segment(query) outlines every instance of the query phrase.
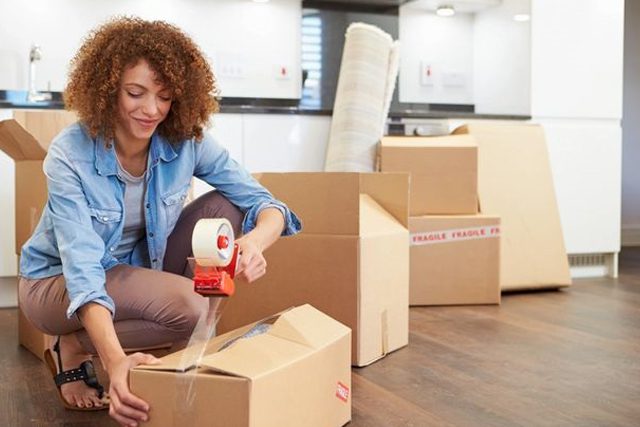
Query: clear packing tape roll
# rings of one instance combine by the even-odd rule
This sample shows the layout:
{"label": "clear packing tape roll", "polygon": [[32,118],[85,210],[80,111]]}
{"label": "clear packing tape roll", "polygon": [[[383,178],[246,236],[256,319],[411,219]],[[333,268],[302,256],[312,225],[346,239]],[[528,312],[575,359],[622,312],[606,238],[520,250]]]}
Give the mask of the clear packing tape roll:
{"label": "clear packing tape roll", "polygon": [[[208,309],[202,312],[179,362],[174,407],[175,421],[180,425],[180,420],[193,419],[194,415],[191,411],[195,400],[195,383],[198,367],[203,357],[209,340],[214,336],[217,324],[224,310],[228,297],[208,297]],[[233,259],[234,241],[233,229],[229,221],[225,219],[202,219],[197,222],[192,235],[192,251],[196,263],[203,266],[225,267]]]}
{"label": "clear packing tape roll", "polygon": [[233,257],[234,245],[234,240],[233,229],[229,221],[223,218],[216,218],[214,219],[202,219],[197,222],[194,228],[192,236],[192,248],[193,256],[198,264],[205,266],[227,266]]}

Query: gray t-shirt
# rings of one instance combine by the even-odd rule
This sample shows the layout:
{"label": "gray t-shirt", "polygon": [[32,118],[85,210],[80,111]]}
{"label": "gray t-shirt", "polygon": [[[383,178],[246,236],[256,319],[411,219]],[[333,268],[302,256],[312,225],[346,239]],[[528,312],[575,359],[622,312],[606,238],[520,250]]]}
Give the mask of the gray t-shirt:
{"label": "gray t-shirt", "polygon": [[125,183],[125,187],[124,204],[125,202],[124,214],[125,218],[122,239],[113,254],[117,259],[128,257],[133,250],[138,241],[145,237],[145,228],[144,201],[146,189],[146,170],[141,176],[136,177],[127,172],[121,165],[118,159],[118,177]]}

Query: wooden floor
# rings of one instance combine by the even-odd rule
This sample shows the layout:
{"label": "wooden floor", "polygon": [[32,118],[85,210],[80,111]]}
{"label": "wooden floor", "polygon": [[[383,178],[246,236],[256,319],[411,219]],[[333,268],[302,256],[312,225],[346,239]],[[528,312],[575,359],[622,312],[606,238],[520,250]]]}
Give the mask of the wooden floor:
{"label": "wooden floor", "polygon": [[[353,370],[353,427],[424,426],[640,426],[640,249],[626,249],[622,252],[619,279],[582,279],[566,290],[503,295],[502,306],[411,308],[410,313],[410,345],[368,367]],[[106,413],[76,413],[63,410],[57,400],[53,383],[44,366],[32,355],[17,345],[16,309],[1,309],[0,317],[0,426],[114,426]]]}

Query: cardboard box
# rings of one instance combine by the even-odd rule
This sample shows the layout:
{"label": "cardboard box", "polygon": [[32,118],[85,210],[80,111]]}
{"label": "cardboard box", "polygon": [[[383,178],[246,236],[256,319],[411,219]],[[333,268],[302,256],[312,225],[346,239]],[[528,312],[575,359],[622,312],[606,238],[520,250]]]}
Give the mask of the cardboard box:
{"label": "cardboard box", "polygon": [[501,250],[501,286],[503,290],[520,289],[553,288],[571,285],[568,259],[565,247],[544,133],[540,126],[524,124],[502,125],[473,124],[460,127],[453,133],[474,136],[479,148],[478,182],[480,207],[484,214],[500,216],[502,233]]}
{"label": "cardboard box", "polygon": [[251,284],[236,283],[236,296],[231,298],[218,325],[218,331],[225,332],[261,318],[292,305],[311,304],[352,329],[352,364],[359,366],[367,365],[408,343],[408,283],[409,279],[408,190],[408,175],[376,173],[275,173],[256,175],[261,183],[299,215],[303,223],[303,232],[297,235],[280,239],[264,253],[268,264],[266,276]]}
{"label": "cardboard box", "polygon": [[500,218],[495,216],[475,215],[462,215],[458,216],[432,216],[410,217],[409,226],[411,239],[410,298],[410,305],[499,304],[501,298],[499,275],[500,251]]}
{"label": "cardboard box", "polygon": [[0,121],[0,149],[15,161],[15,192],[16,244],[15,248],[16,254],[20,254],[21,247],[31,235],[38,222],[47,199],[47,190],[46,179],[42,170],[42,162],[45,158],[48,146],[55,136],[63,129],[77,120],[76,115],[70,112],[57,110],[44,111],[40,110],[15,110],[12,119]]}
{"label": "cardboard box", "polygon": [[160,365],[140,366],[130,371],[130,384],[132,392],[150,404],[150,421],[142,425],[151,426],[263,427],[272,426],[342,426],[351,420],[350,330],[308,304],[285,312],[276,317],[267,332],[242,338],[248,331],[255,330],[255,323],[210,340],[197,367],[186,372],[178,372],[183,356],[189,349],[163,357]]}
{"label": "cardboard box", "polygon": [[[46,155],[47,148],[54,137],[63,129],[77,120],[74,113],[56,110],[14,110],[12,119],[0,121],[0,149],[15,160],[15,252],[19,255],[23,245],[31,235],[38,222],[47,199],[46,179],[42,170],[42,163]],[[44,351],[47,347],[51,338],[34,327],[19,309],[18,325],[19,333],[19,343],[42,360]]]}
{"label": "cardboard box", "polygon": [[478,149],[473,137],[466,135],[427,137],[384,137],[380,144],[380,171],[385,172],[407,172],[411,174],[410,204],[410,216],[434,214],[474,214],[478,212],[477,180],[477,163]]}

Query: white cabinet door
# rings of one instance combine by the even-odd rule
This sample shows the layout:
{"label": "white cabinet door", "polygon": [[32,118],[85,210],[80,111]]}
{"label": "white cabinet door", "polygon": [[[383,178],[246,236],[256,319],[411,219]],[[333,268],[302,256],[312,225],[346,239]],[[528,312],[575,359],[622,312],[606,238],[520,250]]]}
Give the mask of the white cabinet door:
{"label": "white cabinet door", "polygon": [[621,183],[621,129],[618,121],[614,120],[542,120],[536,120],[544,126],[567,252],[571,254],[598,253],[611,253],[620,251]]}
{"label": "white cabinet door", "polygon": [[328,116],[302,115],[245,114],[243,118],[244,164],[251,172],[285,172],[322,171],[324,167],[325,153],[332,119]]}
{"label": "white cabinet door", "polygon": [[532,68],[531,83],[532,113],[533,117],[599,118],[621,118],[622,112],[624,13],[624,0],[532,0],[531,6]]}

